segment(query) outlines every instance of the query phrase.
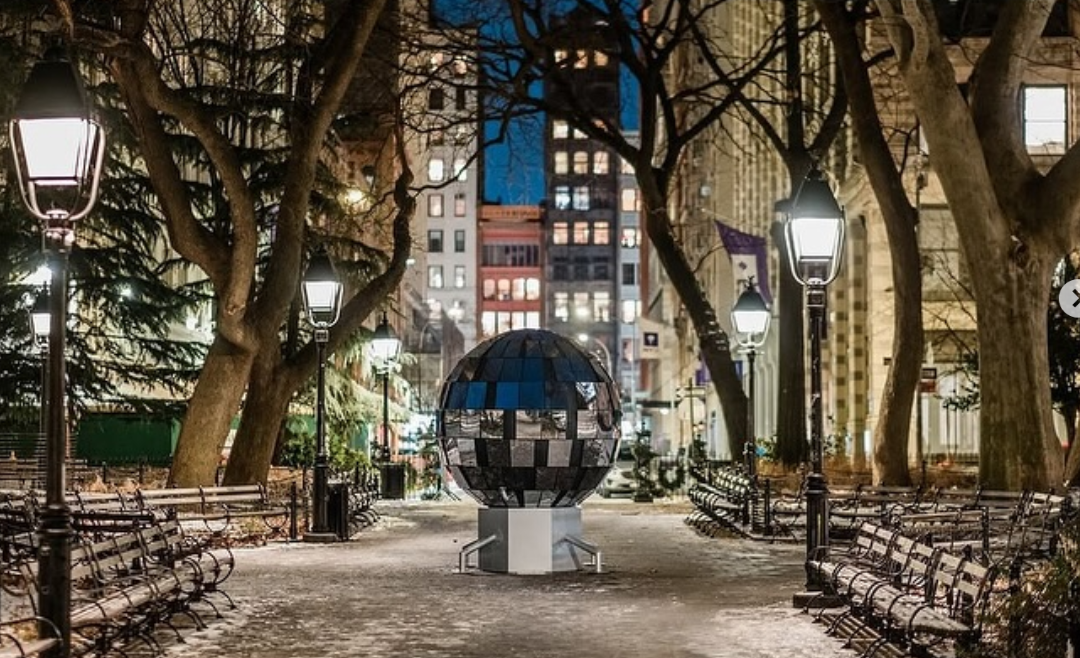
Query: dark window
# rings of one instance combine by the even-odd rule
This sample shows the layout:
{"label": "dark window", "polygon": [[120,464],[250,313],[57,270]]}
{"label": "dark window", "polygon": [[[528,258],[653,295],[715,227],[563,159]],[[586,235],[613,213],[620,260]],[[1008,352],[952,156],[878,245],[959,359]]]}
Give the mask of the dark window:
{"label": "dark window", "polygon": [[454,252],[461,253],[466,250],[466,230],[455,230],[454,235]]}
{"label": "dark window", "polygon": [[442,110],[445,106],[445,97],[444,90],[439,87],[434,87],[429,90],[429,109],[434,110]]}
{"label": "dark window", "polygon": [[624,263],[622,266],[622,285],[636,285],[636,265],[632,263]]}
{"label": "dark window", "polygon": [[455,90],[455,110],[463,110],[466,108],[467,100],[467,89],[463,87],[457,87]]}
{"label": "dark window", "polygon": [[428,230],[428,253],[441,253],[443,250],[443,230]]}

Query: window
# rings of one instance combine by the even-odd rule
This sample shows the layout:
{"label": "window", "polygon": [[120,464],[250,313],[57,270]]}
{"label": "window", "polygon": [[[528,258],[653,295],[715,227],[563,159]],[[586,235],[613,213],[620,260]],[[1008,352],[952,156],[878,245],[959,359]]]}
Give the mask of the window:
{"label": "window", "polygon": [[435,130],[430,133],[428,141],[430,146],[442,146],[445,142],[445,136],[443,130]]}
{"label": "window", "polygon": [[637,281],[637,265],[634,263],[623,263],[621,267],[622,271],[622,284],[629,286],[636,285]]}
{"label": "window", "polygon": [[640,206],[638,200],[638,191],[633,188],[627,188],[622,190],[621,195],[621,210],[624,212],[640,212]]}
{"label": "window", "polygon": [[561,281],[569,280],[569,269],[567,264],[554,264],[552,268],[552,280]]}
{"label": "window", "polygon": [[593,300],[593,311],[595,320],[601,322],[607,322],[611,320],[611,303],[610,294],[605,291],[599,291],[594,293]]}
{"label": "window", "polygon": [[593,154],[593,173],[597,175],[605,175],[609,173],[610,167],[609,153],[605,151],[598,151]]}
{"label": "window", "polygon": [[445,103],[445,91],[440,87],[432,87],[429,92],[428,106],[430,110],[440,110],[444,109]]}
{"label": "window", "polygon": [[443,270],[442,266],[436,265],[432,265],[428,267],[428,288],[439,289],[444,288]]}
{"label": "window", "polygon": [[445,174],[445,164],[442,158],[431,158],[428,163],[428,178],[430,182],[437,183],[443,181]]}
{"label": "window", "polygon": [[569,297],[567,292],[555,292],[553,296],[553,314],[556,320],[565,321],[569,321]]}
{"label": "window", "polygon": [[609,264],[605,261],[595,262],[593,266],[593,280],[600,281],[605,281],[610,280],[610,275]]}
{"label": "window", "polygon": [[539,300],[541,287],[540,281],[538,278],[530,277],[525,280],[525,299],[532,301]]}
{"label": "window", "polygon": [[585,292],[575,292],[573,296],[573,301],[575,318],[579,320],[588,320],[592,317],[592,313],[590,305],[589,293]]}
{"label": "window", "polygon": [[430,65],[433,70],[437,69],[443,65],[445,56],[444,53],[438,52],[432,54],[430,60]]}
{"label": "window", "polygon": [[574,63],[574,68],[581,69],[587,68],[589,63],[589,51],[585,50],[577,50]]}
{"label": "window", "polygon": [[428,217],[443,217],[443,195],[439,193],[432,193],[428,195]]}
{"label": "window", "polygon": [[428,230],[428,253],[441,253],[443,250],[443,230]]}
{"label": "window", "polygon": [[573,189],[572,208],[575,210],[589,210],[590,206],[590,191],[588,186],[578,186]]}
{"label": "window", "polygon": [[554,54],[556,63],[561,63],[567,61],[569,58],[569,54],[568,50],[564,49],[557,49]]}
{"label": "window", "polygon": [[585,281],[589,280],[589,267],[588,263],[578,262],[573,265],[573,279],[576,281]]}
{"label": "window", "polygon": [[580,221],[573,224],[573,243],[581,245],[589,244],[590,226],[588,222],[584,221]]}
{"label": "window", "polygon": [[466,287],[466,265],[454,265],[454,287],[459,289]]}
{"label": "window", "polygon": [[624,159],[620,158],[620,173],[625,174],[631,174],[631,175],[635,173],[635,168],[633,164],[628,161]]}
{"label": "window", "polygon": [[587,135],[582,131],[574,127],[572,134],[574,139],[586,139]]}
{"label": "window", "polygon": [[482,286],[482,294],[484,299],[491,300],[495,298],[496,294],[496,280],[492,279],[484,279]]}
{"label": "window", "polygon": [[512,283],[512,298],[519,301],[526,299],[526,278],[515,278]]}
{"label": "window", "polygon": [[563,120],[555,120],[552,124],[552,135],[553,139],[565,139],[569,137],[569,126],[567,122]]}
{"label": "window", "polygon": [[454,194],[454,217],[464,217],[466,214],[466,194],[462,192],[459,192]]}
{"label": "window", "polygon": [[597,67],[603,67],[608,65],[610,59],[607,53],[598,50],[594,52],[594,62]]}
{"label": "window", "polygon": [[463,87],[457,87],[455,90],[455,110],[464,110],[467,105],[467,89]]}
{"label": "window", "polygon": [[464,158],[454,159],[454,180],[465,181],[467,180],[467,162]]}
{"label": "window", "polygon": [[554,202],[555,208],[561,210],[566,210],[571,208],[571,198],[569,186],[555,186]]}
{"label": "window", "polygon": [[497,286],[497,299],[501,301],[509,301],[511,298],[511,283],[509,279],[499,279]]}
{"label": "window", "polygon": [[640,300],[621,300],[621,321],[628,324],[634,322],[638,317],[640,313]]}
{"label": "window", "polygon": [[462,253],[466,251],[466,231],[460,229],[454,231],[454,251],[457,253]]}
{"label": "window", "polygon": [[453,61],[452,69],[454,75],[457,77],[464,77],[468,71],[468,63],[464,59],[458,58]]}
{"label": "window", "polygon": [[587,174],[589,169],[589,154],[585,151],[575,151],[573,158],[573,170],[575,174]]}
{"label": "window", "polygon": [[639,235],[637,227],[624,227],[621,232],[621,241],[620,243],[622,248],[637,248],[639,245]]}
{"label": "window", "polygon": [[552,235],[552,243],[560,245],[568,244],[569,240],[568,226],[568,222],[556,222],[553,224]]}
{"label": "window", "polygon": [[554,154],[554,165],[553,169],[555,174],[567,174],[569,171],[569,167],[568,152],[564,151],[556,151]]}
{"label": "window", "polygon": [[608,222],[597,222],[593,224],[593,243],[599,245],[605,245],[610,244],[611,240],[610,230],[610,226]]}
{"label": "window", "polygon": [[1031,86],[1023,88],[1023,111],[1025,144],[1029,151],[1057,154],[1065,153],[1066,135],[1066,88],[1062,86]]}

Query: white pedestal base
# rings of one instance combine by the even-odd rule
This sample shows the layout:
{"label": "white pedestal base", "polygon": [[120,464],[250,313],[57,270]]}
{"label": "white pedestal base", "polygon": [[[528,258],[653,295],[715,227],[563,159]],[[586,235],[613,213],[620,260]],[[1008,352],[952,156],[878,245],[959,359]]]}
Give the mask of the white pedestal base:
{"label": "white pedestal base", "polygon": [[[600,570],[600,553],[581,539],[581,509],[577,507],[556,508],[482,508],[478,509],[479,543],[478,567],[483,571],[518,574],[542,574],[577,570],[584,566],[593,566]],[[590,554],[595,558],[589,563]],[[484,543],[485,538],[494,539]]]}

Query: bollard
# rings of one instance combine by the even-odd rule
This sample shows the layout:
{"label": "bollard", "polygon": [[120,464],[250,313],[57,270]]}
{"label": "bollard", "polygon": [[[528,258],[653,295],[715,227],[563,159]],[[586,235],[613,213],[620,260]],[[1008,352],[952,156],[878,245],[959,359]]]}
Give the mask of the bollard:
{"label": "bollard", "polygon": [[145,475],[145,469],[146,465],[144,461],[140,460],[138,463],[138,483],[141,487],[144,483]]}
{"label": "bollard", "polygon": [[298,488],[297,483],[293,481],[290,487],[290,518],[289,537],[290,541],[298,541]]}
{"label": "bollard", "polygon": [[773,533],[773,524],[771,502],[771,481],[765,477],[763,490],[764,520],[764,533],[771,536]]}
{"label": "bollard", "polygon": [[102,462],[101,467],[102,472],[101,477],[103,484],[108,484],[108,466],[107,462]]}

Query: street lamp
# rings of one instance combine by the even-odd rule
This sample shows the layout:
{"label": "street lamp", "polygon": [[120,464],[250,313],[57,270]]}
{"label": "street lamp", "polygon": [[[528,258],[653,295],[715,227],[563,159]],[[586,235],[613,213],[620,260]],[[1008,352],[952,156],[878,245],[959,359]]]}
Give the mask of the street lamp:
{"label": "street lamp", "polygon": [[71,619],[70,568],[72,529],[70,511],[65,500],[66,417],[64,352],[66,335],[67,257],[75,242],[75,223],[89,213],[96,201],[104,152],[104,133],[93,119],[76,71],[60,49],[52,49],[31,70],[10,122],[10,137],[22,197],[27,209],[42,222],[43,239],[51,274],[49,301],[50,315],[47,398],[45,507],[39,518],[39,634],[43,637],[55,631],[61,642],[47,654],[53,658],[70,656]]}
{"label": "street lamp", "polygon": [[[806,494],[807,504],[806,550],[808,561],[828,548],[829,505],[827,485],[823,471],[823,424],[821,368],[821,337],[826,299],[826,287],[838,273],[844,242],[844,213],[820,171],[815,167],[808,173],[793,200],[785,230],[785,238],[793,275],[805,288],[810,324],[811,446],[811,471],[807,478]],[[807,568],[807,589],[812,592],[821,588],[816,575]]]}
{"label": "street lamp", "polygon": [[49,339],[51,324],[51,317],[49,295],[44,291],[37,295],[33,306],[30,312],[30,321],[35,343],[42,358],[42,371],[41,404],[39,428],[39,434],[45,436],[47,424],[47,410],[48,370]]}
{"label": "street lamp", "polygon": [[737,344],[745,349],[747,354],[748,387],[747,436],[744,449],[746,471],[753,482],[757,475],[756,462],[755,405],[755,363],[756,351],[764,344],[771,319],[771,313],[767,304],[756,288],[752,278],[746,282],[746,287],[731,310],[731,318]]}
{"label": "street lamp", "polygon": [[388,385],[390,372],[398,358],[401,347],[401,342],[395,334],[389,324],[387,315],[384,310],[380,323],[376,328],[370,346],[370,353],[376,368],[377,373],[381,374],[383,379],[383,445],[378,447],[380,461],[383,462],[382,475],[382,493],[386,498],[390,492],[388,478],[391,471],[389,462],[391,453],[389,439]]}
{"label": "street lamp", "polygon": [[329,337],[329,330],[339,318],[343,287],[325,248],[321,248],[312,255],[302,282],[303,301],[309,321],[313,328],[318,361],[316,399],[316,451],[314,471],[314,519],[312,532],[304,534],[304,540],[314,542],[331,542],[337,540],[337,535],[330,530],[328,523],[327,496],[328,484],[328,458],[325,433],[325,347]]}

